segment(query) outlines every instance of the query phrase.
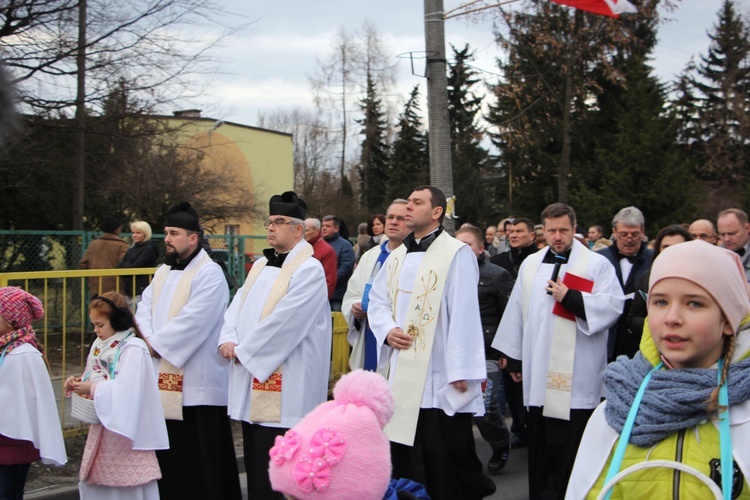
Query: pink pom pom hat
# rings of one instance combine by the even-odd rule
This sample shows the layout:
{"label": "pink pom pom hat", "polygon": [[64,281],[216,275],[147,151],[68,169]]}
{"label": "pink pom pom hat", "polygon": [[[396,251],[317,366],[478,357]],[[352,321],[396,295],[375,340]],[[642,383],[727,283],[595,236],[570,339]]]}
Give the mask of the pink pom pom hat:
{"label": "pink pom pom hat", "polygon": [[382,499],[388,487],[391,474],[390,443],[383,430],[393,414],[394,402],[386,381],[381,375],[370,371],[357,370],[342,377],[333,389],[334,400],[319,405],[283,436],[278,436],[270,452],[269,476],[273,489],[298,499]]}

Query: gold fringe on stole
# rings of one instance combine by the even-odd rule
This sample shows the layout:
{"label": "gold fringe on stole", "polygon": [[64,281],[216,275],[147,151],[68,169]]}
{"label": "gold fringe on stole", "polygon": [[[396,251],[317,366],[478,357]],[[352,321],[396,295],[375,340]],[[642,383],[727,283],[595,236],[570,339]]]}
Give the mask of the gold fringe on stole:
{"label": "gold fringe on stole", "polygon": [[[158,387],[166,419],[173,420],[182,420],[184,370],[173,365],[162,356],[160,362],[158,377]],[[179,280],[168,312],[168,321],[172,320],[188,302],[191,290],[192,282],[199,269],[213,260],[206,253],[202,260],[192,269],[184,271]],[[157,306],[158,301],[170,270],[169,265],[162,265],[157,271],[152,282],[153,291],[152,300],[152,318]]]}
{"label": "gold fringe on stole", "polygon": [[[280,422],[282,417],[281,409],[282,395],[283,365],[280,365],[265,382],[260,382],[257,378],[253,378],[251,390],[251,398],[250,421],[263,422]],[[260,317],[261,321],[271,314],[278,303],[287,293],[289,284],[294,272],[309,258],[313,256],[313,247],[306,243],[299,250],[291,262],[284,262],[272,286]],[[266,264],[266,259],[254,264],[245,282],[240,310],[242,309],[244,302]]]}
{"label": "gold fringe on stole", "polygon": [[[414,338],[411,348],[398,351],[398,363],[393,377],[392,388],[395,405],[393,417],[384,429],[389,440],[410,446],[413,444],[432,348],[448,270],[455,254],[464,244],[443,232],[432,244],[421,262],[414,285],[407,312],[405,332]],[[406,255],[406,248],[402,245],[394,251],[385,270],[394,319],[396,314],[399,274]]]}

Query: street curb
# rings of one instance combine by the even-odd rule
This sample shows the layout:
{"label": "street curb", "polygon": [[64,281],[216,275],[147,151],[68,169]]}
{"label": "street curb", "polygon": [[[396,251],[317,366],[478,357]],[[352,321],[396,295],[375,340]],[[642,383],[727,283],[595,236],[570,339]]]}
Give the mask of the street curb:
{"label": "street curb", "polygon": [[[78,485],[74,485],[68,485],[64,486],[54,485],[42,488],[33,492],[26,492],[24,495],[24,500],[79,500]],[[245,473],[244,456],[237,456],[237,463],[239,475]]]}

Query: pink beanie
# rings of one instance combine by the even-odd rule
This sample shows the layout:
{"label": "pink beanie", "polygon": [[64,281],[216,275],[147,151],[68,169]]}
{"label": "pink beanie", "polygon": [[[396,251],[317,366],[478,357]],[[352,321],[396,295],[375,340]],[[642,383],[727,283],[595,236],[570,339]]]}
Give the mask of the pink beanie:
{"label": "pink beanie", "polygon": [[666,278],[682,278],[691,281],[705,289],[715,300],[727,319],[734,332],[738,332],[742,320],[750,314],[750,291],[743,266],[739,257],[735,252],[709,244],[700,239],[670,246],[660,253],[651,268],[649,286],[650,294],[655,284]]}
{"label": "pink beanie", "polygon": [[342,377],[333,390],[334,400],[319,405],[283,436],[276,437],[275,446],[270,449],[269,476],[273,489],[299,499],[366,499],[381,500],[388,488],[391,474],[390,443],[383,430],[393,414],[394,402],[386,381],[382,376],[376,373],[362,370],[357,370]]}
{"label": "pink beanie", "polygon": [[17,287],[2,287],[0,290],[0,316],[4,319],[16,330],[29,325],[34,321],[43,317],[44,313],[42,302],[36,297]]}

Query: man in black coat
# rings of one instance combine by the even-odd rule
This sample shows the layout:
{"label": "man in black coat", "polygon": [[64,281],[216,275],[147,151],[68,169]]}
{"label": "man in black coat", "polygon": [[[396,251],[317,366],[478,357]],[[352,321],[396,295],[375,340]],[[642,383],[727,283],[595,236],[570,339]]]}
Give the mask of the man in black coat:
{"label": "man in black coat", "polygon": [[645,220],[643,214],[638,208],[632,206],[621,209],[615,216],[612,223],[615,243],[611,246],[597,252],[609,260],[614,267],[619,281],[626,298],[621,316],[615,324],[610,328],[608,342],[608,360],[613,361],[618,356],[623,354],[632,358],[638,350],[642,332],[634,332],[629,329],[627,323],[627,316],[634,297],[636,282],[650,269],[653,259],[653,251],[647,248],[643,241],[645,233]]}
{"label": "man in black coat", "polygon": [[493,475],[499,473],[507,463],[510,446],[510,435],[504,420],[503,414],[506,402],[502,374],[499,369],[498,362],[500,353],[490,346],[493,340],[512,289],[514,281],[510,274],[500,267],[490,263],[483,247],[483,234],[478,227],[468,226],[457,231],[456,238],[468,245],[477,256],[479,268],[479,279],[478,290],[480,314],[485,343],[485,356],[487,363],[487,382],[484,399],[485,413],[484,417],[475,417],[474,420],[482,436],[492,447],[493,453],[488,463],[488,472]]}
{"label": "man in black coat", "polygon": [[[492,256],[491,263],[503,268],[509,272],[513,280],[511,287],[517,278],[519,269],[523,261],[530,255],[538,251],[534,222],[527,218],[515,218],[509,228],[508,236],[510,247],[509,251]],[[522,383],[513,381],[507,370],[502,370],[505,392],[512,419],[511,430],[512,434],[511,445],[513,449],[527,446],[526,417],[526,409],[523,403],[523,396]]]}
{"label": "man in black coat", "polygon": [[517,278],[519,268],[524,259],[538,250],[535,241],[535,230],[533,221],[527,218],[517,218],[512,221],[508,234],[510,248],[507,252],[499,253],[491,258],[491,263],[500,266],[509,272],[514,280]]}

